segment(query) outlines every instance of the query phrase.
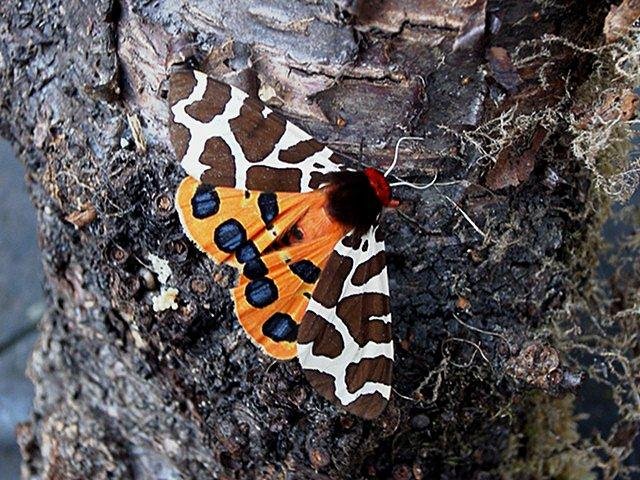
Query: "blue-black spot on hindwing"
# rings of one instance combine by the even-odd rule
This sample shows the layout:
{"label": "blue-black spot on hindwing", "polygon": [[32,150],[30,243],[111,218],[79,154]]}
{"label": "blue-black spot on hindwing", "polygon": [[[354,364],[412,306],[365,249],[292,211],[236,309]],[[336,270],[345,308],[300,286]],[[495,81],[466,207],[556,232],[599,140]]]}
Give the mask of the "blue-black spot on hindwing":
{"label": "blue-black spot on hindwing", "polygon": [[261,193],[258,198],[258,204],[260,211],[261,217],[265,225],[269,226],[277,216],[279,212],[279,208],[276,193]]}
{"label": "blue-black spot on hindwing", "polygon": [[246,240],[246,232],[243,226],[236,219],[230,219],[220,224],[215,230],[213,238],[214,242],[219,249],[225,252],[230,253],[236,251]]}
{"label": "blue-black spot on hindwing", "polygon": [[248,240],[241,244],[235,251],[236,258],[239,263],[244,264],[243,271],[243,275],[247,277],[251,280],[255,280],[266,275],[268,273],[268,269],[260,257],[260,253],[255,245],[252,241]]}
{"label": "blue-black spot on hindwing", "polygon": [[272,340],[277,342],[284,341],[294,342],[297,338],[298,326],[291,317],[290,315],[278,312],[274,314],[263,324],[262,329],[263,334]]}
{"label": "blue-black spot on hindwing", "polygon": [[254,243],[251,241],[247,241],[238,247],[236,251],[236,258],[238,262],[243,264],[255,259],[259,257],[260,254]]}
{"label": "blue-black spot on hindwing", "polygon": [[267,306],[277,300],[278,296],[278,290],[273,280],[265,277],[250,281],[245,290],[245,296],[249,304],[257,308],[262,308]]}
{"label": "blue-black spot on hindwing", "polygon": [[191,199],[192,213],[195,218],[202,219],[209,217],[215,214],[219,211],[220,203],[220,199],[218,194],[213,186],[205,184],[200,184],[197,188],[195,193]]}
{"label": "blue-black spot on hindwing", "polygon": [[262,277],[267,276],[268,270],[264,263],[260,258],[257,258],[245,263],[243,270],[243,275],[252,280],[255,280]]}
{"label": "blue-black spot on hindwing", "polygon": [[321,270],[309,260],[304,259],[290,264],[289,263],[289,267],[293,273],[301,279],[306,283],[312,284],[316,282],[321,272]]}

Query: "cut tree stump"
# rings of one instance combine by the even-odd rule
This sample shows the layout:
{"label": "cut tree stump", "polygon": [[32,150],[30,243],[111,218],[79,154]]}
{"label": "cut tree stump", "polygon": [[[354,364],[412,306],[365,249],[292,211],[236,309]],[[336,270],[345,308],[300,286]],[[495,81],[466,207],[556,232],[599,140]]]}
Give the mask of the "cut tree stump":
{"label": "cut tree stump", "polygon": [[[26,178],[38,215],[48,306],[28,372],[37,389],[32,418],[17,430],[24,458],[24,479],[122,478],[284,478],[291,479],[358,478],[499,478],[521,455],[529,391],[560,396],[581,384],[581,372],[567,365],[545,330],[551,310],[563,308],[567,292],[584,272],[572,253],[586,249],[594,216],[591,172],[573,153],[569,113],[589,112],[592,104],[574,95],[593,77],[595,56],[591,49],[604,44],[603,26],[610,4],[599,0],[518,1],[352,0],[319,1],[27,0],[0,5],[1,133],[12,140],[27,171]],[[437,173],[437,183],[428,190],[396,189],[401,208],[384,214],[396,354],[392,401],[377,421],[363,421],[326,402],[309,387],[296,361],[273,363],[248,340],[235,319],[228,289],[236,279],[234,269],[215,265],[186,239],[173,206],[173,194],[183,174],[168,143],[167,68],[187,46],[205,72],[255,95],[337,151],[380,169],[390,163],[397,140],[406,135],[425,137],[423,142],[402,143],[397,176],[416,183],[428,183]],[[175,308],[154,311],[154,300],[176,288]]]}

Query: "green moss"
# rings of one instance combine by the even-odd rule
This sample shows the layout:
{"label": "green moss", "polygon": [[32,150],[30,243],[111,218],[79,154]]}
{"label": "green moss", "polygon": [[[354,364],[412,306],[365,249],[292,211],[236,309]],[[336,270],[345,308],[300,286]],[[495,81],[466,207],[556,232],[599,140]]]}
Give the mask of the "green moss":
{"label": "green moss", "polygon": [[637,134],[632,127],[632,121],[623,116],[623,98],[636,88],[640,83],[640,32],[633,30],[628,36],[615,42],[590,51],[595,57],[593,74],[573,94],[573,111],[583,113],[569,115],[570,130],[573,135],[572,150],[576,158],[583,162],[592,175],[594,186],[615,200],[626,201],[637,188],[640,182],[640,157],[633,150],[632,138]]}
{"label": "green moss", "polygon": [[551,398],[542,394],[534,394],[526,401],[521,413],[526,415],[521,436],[511,438],[511,444],[501,472],[503,479],[519,479],[523,478],[565,480],[588,480],[597,478],[593,471],[597,463],[597,458],[589,452],[580,448],[580,436],[577,430],[577,423],[574,414],[574,396],[567,396],[563,398]]}

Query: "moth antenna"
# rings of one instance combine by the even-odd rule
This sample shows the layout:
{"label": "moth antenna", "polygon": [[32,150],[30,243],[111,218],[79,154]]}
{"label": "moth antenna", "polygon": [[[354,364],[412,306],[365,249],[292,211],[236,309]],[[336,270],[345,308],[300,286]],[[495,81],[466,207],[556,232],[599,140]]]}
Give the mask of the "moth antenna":
{"label": "moth antenna", "polygon": [[424,137],[416,137],[407,136],[399,138],[397,142],[395,148],[394,159],[392,163],[383,175],[386,177],[389,175],[395,166],[397,162],[399,154],[399,148],[402,141],[409,140],[424,141]]}
{"label": "moth antenna", "polygon": [[396,182],[388,184],[392,187],[399,186],[406,186],[419,190],[427,189],[435,184],[438,177],[438,172],[436,171],[432,180],[428,184],[420,185],[414,184],[403,180],[399,180]]}

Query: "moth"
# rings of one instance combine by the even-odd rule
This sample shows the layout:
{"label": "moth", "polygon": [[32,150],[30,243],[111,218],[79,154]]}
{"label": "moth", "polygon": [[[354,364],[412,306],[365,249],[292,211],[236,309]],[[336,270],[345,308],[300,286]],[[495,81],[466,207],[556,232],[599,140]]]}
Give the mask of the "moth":
{"label": "moth", "polygon": [[356,171],[345,167],[343,158],[245,92],[193,70],[172,72],[169,79],[170,134],[175,153],[188,176],[180,183],[176,195],[176,206],[185,234],[216,263],[232,265],[239,270],[239,281],[231,293],[238,319],[248,337],[268,355],[283,360],[297,357],[309,383],[322,395],[352,413],[368,419],[376,418],[384,409],[390,397],[394,349],[392,340],[385,244],[377,222],[383,209],[398,204],[392,197],[390,184],[381,172],[373,168]]}

